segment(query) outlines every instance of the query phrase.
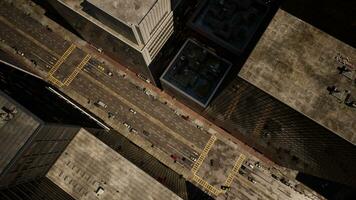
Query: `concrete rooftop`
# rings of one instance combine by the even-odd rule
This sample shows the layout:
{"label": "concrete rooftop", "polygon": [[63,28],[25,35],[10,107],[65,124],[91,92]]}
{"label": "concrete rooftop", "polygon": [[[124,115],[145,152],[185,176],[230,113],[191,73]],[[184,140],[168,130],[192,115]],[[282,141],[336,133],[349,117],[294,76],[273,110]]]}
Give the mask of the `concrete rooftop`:
{"label": "concrete rooftop", "polygon": [[48,173],[47,177],[75,199],[87,200],[112,200],[116,199],[135,200],[158,200],[162,199],[171,200],[178,200],[182,199],[165,187],[160,183],[130,162],[122,156],[96,138],[84,129],[81,129]]}
{"label": "concrete rooftop", "polygon": [[8,121],[3,121],[0,116],[0,175],[2,172],[34,132],[40,124],[33,116],[26,112],[18,105],[13,101],[6,95],[0,91],[0,115],[3,116],[7,114],[4,110],[9,109],[16,108],[17,113],[13,114],[13,118]]}
{"label": "concrete rooftop", "polygon": [[[356,50],[305,22],[304,22],[280,9],[275,16],[248,59],[239,74],[239,76],[296,110],[350,142],[356,145],[356,109],[346,105],[344,102],[346,89],[351,92],[351,99],[355,100],[356,94],[355,80],[356,78]],[[337,68],[342,66],[341,60],[347,62],[351,71],[344,74],[340,74]],[[335,85],[341,92],[334,95],[330,95],[326,87]]]}
{"label": "concrete rooftop", "polygon": [[157,1],[158,0],[88,0],[86,1],[97,7],[108,14],[124,23],[126,23],[138,25],[145,16]]}

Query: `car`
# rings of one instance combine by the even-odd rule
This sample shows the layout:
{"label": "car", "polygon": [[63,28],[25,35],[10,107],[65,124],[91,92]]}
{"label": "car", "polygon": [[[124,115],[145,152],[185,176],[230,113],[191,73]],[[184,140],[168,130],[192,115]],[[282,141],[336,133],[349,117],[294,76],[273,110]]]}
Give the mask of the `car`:
{"label": "car", "polygon": [[[144,76],[141,74],[136,74],[140,79],[145,81],[146,82],[149,80]],[[148,83],[149,83],[149,82],[148,81]]]}
{"label": "car", "polygon": [[26,55],[22,52],[18,50],[17,49],[17,53],[22,56]]}
{"label": "car", "polygon": [[146,136],[149,136],[151,134],[147,131],[143,130],[143,134]]}
{"label": "car", "polygon": [[271,174],[271,175],[274,179],[279,180],[279,179],[275,174]]}
{"label": "car", "polygon": [[110,76],[113,76],[113,74],[110,70],[107,74]]}
{"label": "car", "polygon": [[104,52],[103,51],[103,49],[101,48],[97,48],[97,51],[100,53]]}
{"label": "car", "polygon": [[199,157],[199,154],[197,152],[193,151],[192,153],[196,156]]}
{"label": "car", "polygon": [[108,118],[110,119],[114,119],[115,118],[115,114],[111,112],[108,112]]}
{"label": "car", "polygon": [[198,161],[197,160],[197,158],[192,155],[190,155],[189,158],[190,159],[194,162]]}
{"label": "car", "polygon": [[248,180],[253,183],[257,183],[256,182],[252,177],[248,176]]}
{"label": "car", "polygon": [[131,127],[130,132],[137,134],[138,132],[136,129],[132,128]]}
{"label": "car", "polygon": [[260,162],[255,162],[255,166],[258,168],[261,168]]}
{"label": "car", "polygon": [[250,163],[246,164],[252,169],[254,168],[254,165]]}
{"label": "car", "polygon": [[102,71],[105,71],[105,68],[100,65],[97,65],[97,68]]}
{"label": "car", "polygon": [[37,66],[37,62],[35,60],[31,59],[31,61],[30,59],[31,63],[35,65],[36,66]]}
{"label": "car", "polygon": [[131,125],[126,122],[123,122],[123,124],[126,128],[130,129],[131,127]]}
{"label": "car", "polygon": [[134,110],[135,109],[130,108],[129,111],[134,114],[138,113]]}
{"label": "car", "polygon": [[107,108],[107,105],[105,103],[100,100],[99,100],[95,102],[94,105],[99,106],[105,108]]}
{"label": "car", "polygon": [[245,175],[246,173],[244,171],[240,170],[238,171],[240,175]]}
{"label": "car", "polygon": [[221,188],[223,190],[229,190],[230,188],[231,187],[227,186],[222,185]]}

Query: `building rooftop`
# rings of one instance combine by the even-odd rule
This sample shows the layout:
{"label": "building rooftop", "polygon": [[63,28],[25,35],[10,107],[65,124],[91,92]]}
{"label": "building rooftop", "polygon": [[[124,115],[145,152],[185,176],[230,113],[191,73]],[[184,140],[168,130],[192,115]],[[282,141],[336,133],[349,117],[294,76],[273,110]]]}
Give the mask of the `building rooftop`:
{"label": "building rooftop", "polygon": [[85,0],[88,2],[97,7],[108,14],[122,22],[128,24],[133,24],[138,25],[145,16],[157,1],[158,0]]}
{"label": "building rooftop", "polygon": [[231,67],[231,63],[216,55],[206,48],[199,45],[195,42],[189,39],[188,39],[168,67],[161,77],[161,81],[169,85],[187,97],[191,99],[200,105],[206,107],[224,78],[230,69]]}
{"label": "building rooftop", "polygon": [[114,199],[137,200],[153,200],[166,199],[172,200],[176,199],[179,200],[182,198],[179,197],[156,180],[127,160],[110,147],[106,145],[84,129],[81,129],[48,173],[47,177],[75,199],[95,199],[110,200]]}
{"label": "building rooftop", "polygon": [[356,90],[355,84],[356,76],[356,50],[307,23],[293,16],[282,10],[279,9],[272,21],[248,59],[239,74],[239,76],[311,119],[330,130],[351,143],[356,145],[356,122],[355,124],[356,110],[355,106]]}
{"label": "building rooftop", "polygon": [[10,162],[16,155],[17,153],[31,136],[40,124],[38,120],[32,115],[26,111],[19,105],[4,93],[0,91],[0,175],[6,167]]}
{"label": "building rooftop", "polygon": [[235,53],[240,53],[244,50],[262,22],[270,9],[266,0],[228,0],[224,1],[216,0],[206,0],[201,5],[201,7],[192,19],[191,24],[194,29],[216,42]]}

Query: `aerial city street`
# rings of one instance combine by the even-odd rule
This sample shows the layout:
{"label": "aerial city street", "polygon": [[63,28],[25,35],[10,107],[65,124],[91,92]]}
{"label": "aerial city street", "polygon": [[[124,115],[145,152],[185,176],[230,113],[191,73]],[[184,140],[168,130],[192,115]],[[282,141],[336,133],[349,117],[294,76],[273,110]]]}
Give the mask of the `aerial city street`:
{"label": "aerial city street", "polygon": [[[296,0],[127,0],[50,0],[46,1],[16,0],[2,0],[0,4],[0,140],[0,199],[20,200],[30,199],[61,200],[82,199],[129,200],[133,199],[236,200],[258,200],[271,199],[290,200],[356,199],[356,27],[350,20],[328,28],[307,12],[316,6],[303,0],[299,3],[309,8],[304,13],[298,10],[304,7],[295,5]],[[343,2],[341,6],[348,17],[356,19],[355,4]],[[320,16],[331,15],[330,24],[344,19],[336,8],[334,16],[327,10],[320,10]],[[355,34],[344,33],[346,28]],[[330,6],[329,1],[325,1],[325,6]]]}

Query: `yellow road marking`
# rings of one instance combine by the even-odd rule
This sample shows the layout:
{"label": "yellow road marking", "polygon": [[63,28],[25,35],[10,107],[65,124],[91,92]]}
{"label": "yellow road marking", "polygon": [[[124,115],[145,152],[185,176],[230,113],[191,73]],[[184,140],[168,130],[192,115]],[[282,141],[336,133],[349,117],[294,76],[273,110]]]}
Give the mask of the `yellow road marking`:
{"label": "yellow road marking", "polygon": [[48,77],[49,82],[50,81],[59,87],[62,87],[63,85],[63,83],[51,75],[49,76]]}
{"label": "yellow road marking", "polygon": [[229,187],[231,186],[233,179],[237,173],[243,163],[243,162],[245,159],[246,158],[245,155],[241,154],[240,155],[233,168],[229,174],[228,177],[225,182],[224,186]]}
{"label": "yellow road marking", "polygon": [[54,65],[50,70],[48,73],[48,76],[50,76],[54,74],[54,72],[58,70],[58,69],[62,64],[68,57],[73,51],[76,47],[74,44],[71,44],[71,45],[64,53],[57,61]]}
{"label": "yellow road marking", "polygon": [[193,176],[193,180],[203,187],[210,193],[216,196],[223,192],[221,189],[217,189],[217,188],[211,185],[201,178],[195,174]]}
{"label": "yellow road marking", "polygon": [[200,155],[198,159],[195,163],[191,170],[193,173],[194,174],[198,171],[204,160],[208,154],[213,145],[217,138],[215,137],[217,136],[212,135],[204,148]]}
{"label": "yellow road marking", "polygon": [[[217,196],[222,193],[226,191],[219,188],[219,189],[213,186],[203,179],[197,175],[196,176],[196,172],[193,172],[193,181],[197,182],[200,185],[210,193],[216,196]],[[224,184],[224,186],[229,187],[231,186],[233,180],[244,161],[246,157],[242,154],[241,153],[235,164],[233,168],[229,174]],[[206,144],[206,148],[208,145],[212,145],[213,142]],[[206,149],[205,147],[204,151]],[[209,149],[211,148],[210,146]]]}
{"label": "yellow road marking", "polygon": [[81,62],[69,76],[66,80],[65,79],[64,85],[69,86],[69,85],[79,73],[87,62],[90,60],[91,57],[88,53],[83,60]]}

